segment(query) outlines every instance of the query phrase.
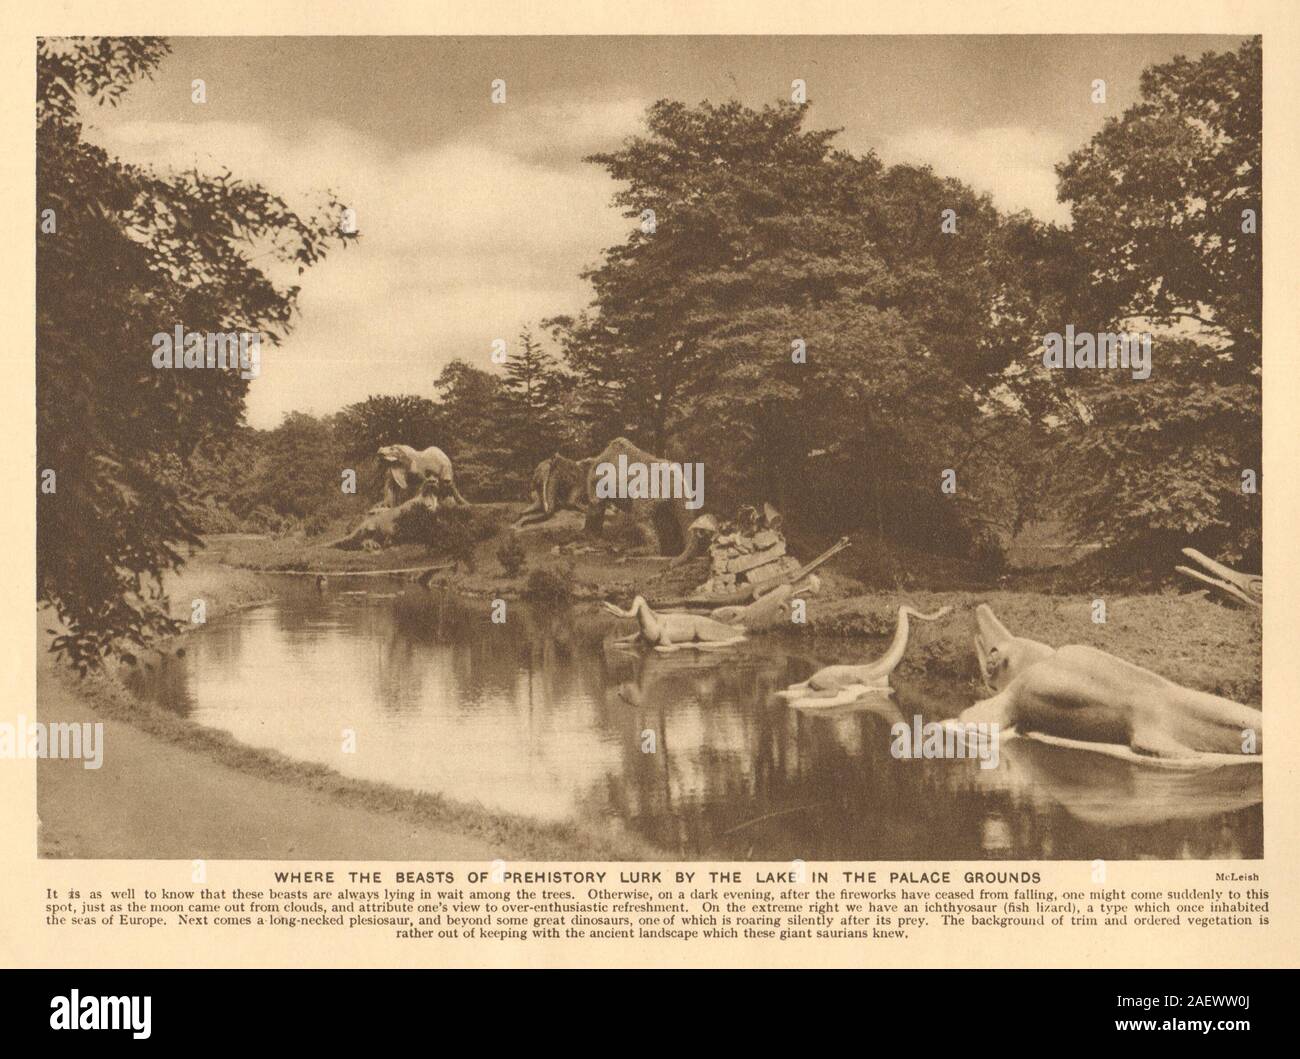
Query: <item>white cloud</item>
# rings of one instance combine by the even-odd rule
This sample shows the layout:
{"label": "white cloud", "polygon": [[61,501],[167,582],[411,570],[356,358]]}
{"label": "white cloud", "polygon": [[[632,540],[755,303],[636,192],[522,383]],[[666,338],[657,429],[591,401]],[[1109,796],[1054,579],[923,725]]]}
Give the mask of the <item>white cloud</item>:
{"label": "white cloud", "polygon": [[239,178],[257,181],[303,210],[329,188],[356,211],[360,240],[312,268],[300,279],[302,315],[283,346],[265,351],[263,373],[250,390],[249,419],[257,426],[273,425],[288,410],[327,412],[374,392],[429,392],[439,368],[455,356],[487,360],[492,337],[513,339],[525,322],[579,309],[588,297],[578,273],[626,235],[629,224],[608,205],[615,186],[597,166],[546,165],[549,151],[585,152],[603,147],[634,131],[639,102],[584,105],[574,102],[526,109],[469,137],[427,148],[398,152],[368,135],[331,122],[316,123],[287,139],[253,124],[126,122],[87,129],[88,135],[124,160],[211,172],[227,168]]}
{"label": "white cloud", "polygon": [[1026,208],[1041,220],[1069,223],[1069,207],[1056,201],[1055,163],[1065,158],[1072,145],[1065,136],[1019,127],[988,127],[970,131],[935,128],[915,128],[887,138],[880,143],[878,153],[885,164],[929,164],[941,176],[958,178],[979,191],[988,191],[998,207],[1011,212]]}
{"label": "white cloud", "polygon": [[606,101],[585,100],[578,93],[522,105],[516,104],[495,108],[495,121],[475,131],[474,139],[495,149],[523,158],[571,157],[590,153],[617,145],[628,135],[644,134],[644,116],[649,101],[633,97]]}
{"label": "white cloud", "polygon": [[[400,151],[361,131],[330,121],[317,122],[286,138],[258,125],[227,122],[117,122],[109,114],[87,134],[121,158],[171,168],[230,169],[237,177],[258,181],[304,210],[327,188],[355,209],[362,239],[309,270],[300,280],[302,317],[283,346],[265,351],[263,372],[250,391],[249,418],[257,426],[273,425],[289,409],[325,413],[375,392],[431,392],[432,379],[451,357],[479,358],[486,369],[492,338],[514,339],[523,323],[581,308],[589,295],[578,273],[625,237],[630,223],[608,206],[614,185],[599,167],[573,164],[579,155],[610,147],[641,129],[642,100],[587,101],[572,98],[508,108],[458,139],[428,147]],[[964,132],[918,129],[888,138],[878,146],[885,163],[922,163],[988,191],[1003,209],[1027,208],[1043,219],[1068,220],[1068,212],[1055,201],[1054,164],[1069,146],[1054,137],[1017,126]]]}

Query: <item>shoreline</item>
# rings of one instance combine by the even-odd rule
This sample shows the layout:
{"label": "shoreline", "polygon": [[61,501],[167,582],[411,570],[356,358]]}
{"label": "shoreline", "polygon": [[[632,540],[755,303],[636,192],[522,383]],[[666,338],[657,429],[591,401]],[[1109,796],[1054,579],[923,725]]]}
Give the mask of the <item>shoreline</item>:
{"label": "shoreline", "polygon": [[[968,683],[973,700],[983,695],[969,617],[977,603],[987,602],[1012,632],[1055,645],[1078,643],[1102,649],[1184,685],[1259,707],[1262,694],[1262,620],[1259,612],[1223,605],[1198,592],[1128,589],[1060,593],[1043,590],[1032,569],[985,587],[962,584],[950,590],[927,585],[890,589],[874,587],[844,572],[844,565],[870,561],[873,542],[863,540],[848,555],[851,562],[821,569],[822,593],[809,599],[806,624],[764,633],[768,636],[814,636],[872,640],[892,636],[901,602],[925,611],[951,604],[955,613],[940,625],[916,625],[901,670]],[[667,558],[651,554],[632,522],[613,517],[602,540],[585,538],[582,519],[576,512],[563,512],[546,523],[513,534],[511,524],[523,505],[500,502],[474,506],[475,518],[488,528],[474,546],[471,564],[435,572],[427,586],[477,599],[529,600],[530,579],[539,572],[563,587],[576,607],[607,598],[627,603],[637,593],[651,600],[686,595],[708,575],[706,559],[672,569]],[[214,537],[204,560],[251,576],[274,575],[285,566],[319,566],[325,575],[369,573],[415,581],[414,575],[386,574],[386,569],[450,562],[422,546],[402,544],[374,553],[330,549],[298,536],[276,539],[239,534]],[[500,545],[512,536],[523,547],[524,567],[513,576],[506,574],[496,555]],[[1107,621],[1094,623],[1091,608],[1098,597],[1106,602]],[[619,627],[616,620],[602,612],[595,615],[598,629]],[[931,578],[950,576],[937,567]]]}
{"label": "shoreline", "polygon": [[[39,856],[120,859],[466,860],[523,859],[664,859],[633,838],[612,831],[604,836],[572,823],[546,823],[375,781],[351,778],[331,768],[242,743],[221,730],[202,726],[138,699],[110,675],[79,677],[46,668],[38,674],[39,713],[55,709],[58,721],[104,721],[105,765],[133,775],[135,783],[100,782],[97,772],[82,769],[79,762],[44,759],[38,762]],[[142,833],[136,826],[87,828],[86,809],[97,803],[99,814],[136,822],[157,810],[154,824]],[[176,772],[181,791],[139,781],[156,760]],[[214,799],[198,804],[194,786],[200,786]],[[258,831],[262,821],[275,826]]]}

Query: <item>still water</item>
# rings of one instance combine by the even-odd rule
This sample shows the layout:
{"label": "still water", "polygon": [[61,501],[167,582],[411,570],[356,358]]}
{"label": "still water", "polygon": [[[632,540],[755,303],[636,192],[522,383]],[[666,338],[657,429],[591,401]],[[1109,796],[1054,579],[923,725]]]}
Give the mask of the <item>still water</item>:
{"label": "still water", "polygon": [[[883,651],[883,643],[768,636],[723,651],[658,654],[611,647],[613,628],[590,604],[560,607],[510,602],[506,624],[492,624],[489,604],[370,579],[338,579],[322,594],[306,579],[282,578],[276,602],[223,619],[188,639],[186,654],[136,678],[136,690],[202,724],[227,731],[245,743],[331,766],[340,772],[535,818],[622,826],[670,858],[747,858],[762,860],[1257,858],[1262,856],[1261,768],[1243,765],[1206,772],[1173,772],[1023,739],[1003,740],[998,768],[984,771],[975,760],[897,760],[890,754],[892,723],[919,713],[930,721],[952,716],[974,699],[969,685],[915,684],[895,676],[897,695],[827,710],[793,709],[771,694],[828,663],[865,661]],[[343,752],[345,730],[355,733],[355,753]]]}

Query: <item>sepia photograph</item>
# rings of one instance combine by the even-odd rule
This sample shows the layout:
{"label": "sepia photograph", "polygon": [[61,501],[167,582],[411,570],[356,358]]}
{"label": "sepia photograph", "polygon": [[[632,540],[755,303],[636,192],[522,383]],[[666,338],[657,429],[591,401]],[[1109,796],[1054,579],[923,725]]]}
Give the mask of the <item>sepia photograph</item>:
{"label": "sepia photograph", "polygon": [[45,36],[35,41],[36,703],[0,730],[6,757],[36,758],[36,850],[44,860],[518,862],[1261,861],[1264,848],[1262,307],[1263,37],[1256,34],[923,35]]}

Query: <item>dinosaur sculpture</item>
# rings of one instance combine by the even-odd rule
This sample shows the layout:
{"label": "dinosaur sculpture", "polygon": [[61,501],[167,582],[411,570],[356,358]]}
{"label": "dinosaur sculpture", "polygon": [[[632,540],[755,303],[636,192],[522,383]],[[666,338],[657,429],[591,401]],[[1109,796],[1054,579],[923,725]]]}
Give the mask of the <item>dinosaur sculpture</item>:
{"label": "dinosaur sculpture", "polygon": [[642,642],[662,651],[673,651],[685,648],[712,648],[736,643],[746,638],[746,630],[742,627],[725,623],[703,615],[674,612],[657,615],[639,594],[629,609],[624,610],[607,601],[601,605],[610,613],[620,618],[635,619],[638,623],[637,631],[616,641],[621,644]]}
{"label": "dinosaur sculpture", "polygon": [[329,543],[328,547],[351,550],[359,548],[374,551],[395,543],[398,524],[405,513],[416,507],[425,507],[432,511],[436,510],[437,500],[433,496],[417,495],[394,508],[380,504],[371,508],[360,525],[349,534]]}
{"label": "dinosaur sculpture", "polygon": [[1181,565],[1175,567],[1177,572],[1204,582],[1238,600],[1254,607],[1263,607],[1263,578],[1259,575],[1243,574],[1206,556],[1194,548],[1184,548],[1181,553],[1218,576],[1211,577],[1200,571]]}
{"label": "dinosaur sculpture", "polygon": [[777,586],[746,605],[732,605],[718,607],[709,612],[709,617],[725,624],[740,626],[751,632],[765,630],[788,621],[793,600],[799,597],[818,594],[822,582],[815,574],[807,577],[800,588],[793,582]]}
{"label": "dinosaur sculpture", "polygon": [[532,478],[530,492],[533,501],[520,515],[514,526],[519,527],[545,522],[562,510],[586,511],[587,506],[587,477],[591,460],[575,461],[557,453],[537,465]]}
{"label": "dinosaur sculpture", "polygon": [[607,507],[628,511],[639,521],[649,522],[654,530],[660,554],[676,556],[688,549],[691,536],[689,528],[699,513],[685,507],[686,498],[603,498],[597,494],[598,470],[604,464],[617,466],[621,456],[628,464],[661,465],[669,461],[641,449],[624,437],[616,437],[595,457],[578,461],[569,460],[558,454],[539,464],[535,470],[530,490],[533,500],[515,525],[520,526],[545,522],[559,511],[567,509],[586,512],[585,529],[591,534],[600,536]]}
{"label": "dinosaur sculpture", "polygon": [[450,459],[437,446],[418,451],[407,445],[397,444],[380,447],[377,453],[378,462],[385,469],[383,501],[368,510],[364,520],[352,533],[329,543],[328,547],[347,549],[364,547],[368,550],[377,550],[396,542],[397,527],[403,514],[417,506],[436,512],[441,497],[449,495],[467,507],[469,503],[456,488]]}
{"label": "dinosaur sculpture", "polygon": [[1027,733],[1131,751],[1132,755],[1169,759],[1188,758],[1198,754],[1228,755],[1240,762],[1258,761],[1263,748],[1262,711],[1219,696],[1185,688],[1159,675],[1103,651],[1088,646],[1068,645],[1058,648],[1009,633],[986,604],[977,607],[975,644],[984,680],[996,693],[963,711],[955,723],[993,723]]}
{"label": "dinosaur sculpture", "polygon": [[864,665],[834,665],[821,669],[803,682],[796,684],[777,694],[799,705],[829,707],[851,702],[869,692],[890,693],[889,677],[903,659],[909,640],[909,616],[926,621],[936,621],[951,612],[951,606],[944,606],[930,614],[920,612],[904,604],[899,607],[895,634],[888,649],[880,658]]}
{"label": "dinosaur sculpture", "polygon": [[404,443],[380,447],[376,457],[385,469],[383,506],[393,508],[414,495],[432,496],[435,506],[439,497],[450,496],[465,507],[470,504],[460,493],[455,484],[451,461],[442,450],[434,446],[418,451]]}

